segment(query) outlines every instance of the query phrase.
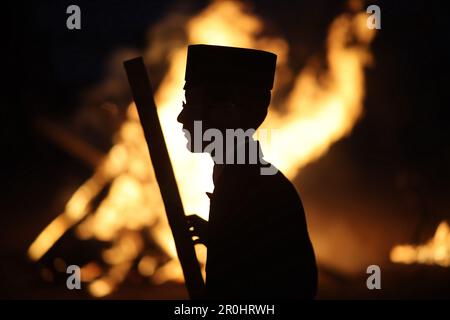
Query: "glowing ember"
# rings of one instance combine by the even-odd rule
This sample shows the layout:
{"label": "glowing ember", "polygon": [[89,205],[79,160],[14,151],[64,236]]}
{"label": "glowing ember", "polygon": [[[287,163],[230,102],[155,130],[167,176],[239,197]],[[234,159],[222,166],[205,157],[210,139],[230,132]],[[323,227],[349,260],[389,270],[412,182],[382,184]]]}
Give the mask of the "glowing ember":
{"label": "glowing ember", "polygon": [[391,250],[390,257],[391,261],[396,263],[413,264],[411,263],[430,264],[434,264],[446,267],[450,266],[450,227],[446,221],[442,221],[439,225],[433,237],[425,244],[416,246],[410,245],[397,245]]}
{"label": "glowing ember", "polygon": [[[81,239],[94,238],[112,243],[112,247],[103,253],[103,258],[110,266],[109,270],[90,283],[89,289],[92,295],[99,297],[110,294],[125,277],[134,261],[138,259],[138,269],[142,275],[152,277],[152,282],[161,283],[170,280],[182,281],[182,273],[178,262],[172,237],[164,214],[164,210],[135,107],[132,103],[128,110],[128,115],[117,135],[115,144],[90,179],[77,190],[67,204],[65,211],[52,222],[38,237],[29,248],[29,256],[37,261],[60,237],[67,229],[77,224],[76,231]],[[262,127],[269,129],[278,129],[279,139],[274,136],[270,145],[263,145],[267,160],[271,161],[291,178],[295,176],[298,169],[323,155],[333,143],[348,134],[362,113],[362,103],[364,95],[364,67],[371,61],[368,47],[375,33],[366,28],[366,13],[344,14],[336,18],[331,25],[327,41],[327,54],[328,70],[322,71],[310,64],[295,77],[292,91],[280,106],[273,106]],[[159,114],[186,212],[190,214],[195,213],[207,218],[210,203],[204,191],[212,191],[212,162],[207,155],[193,155],[185,149],[186,142],[176,117],[180,110],[183,93],[186,48],[189,43],[202,43],[256,48],[271,51],[278,55],[278,77],[275,84],[274,93],[284,82],[282,70],[288,70],[288,45],[284,39],[259,36],[265,25],[261,19],[245,10],[244,4],[233,1],[216,1],[186,23],[173,18],[180,30],[187,30],[187,43],[175,42],[169,52],[170,64],[155,96]],[[138,231],[143,229],[148,230],[152,237],[171,259],[161,266],[153,256],[143,254],[143,241]],[[106,186],[110,186],[108,194],[95,209],[90,207],[91,202]],[[146,55],[150,60],[153,52],[168,44],[166,38],[154,42]],[[197,252],[200,261],[205,261],[206,251],[202,246]]]}

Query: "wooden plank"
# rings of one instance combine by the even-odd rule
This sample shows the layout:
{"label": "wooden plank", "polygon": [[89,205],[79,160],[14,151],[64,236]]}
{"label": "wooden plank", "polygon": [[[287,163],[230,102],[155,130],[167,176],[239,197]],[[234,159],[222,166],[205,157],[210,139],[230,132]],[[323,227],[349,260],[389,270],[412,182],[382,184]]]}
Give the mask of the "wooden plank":
{"label": "wooden plank", "polygon": [[153,93],[142,56],[124,62],[124,66],[126,71],[133,96],[146,139],[151,159],[164,204],[168,220],[175,242],[177,253],[182,267],[185,280],[185,284],[191,299],[199,299],[204,297],[204,285],[198,261],[196,257],[193,242],[189,235],[184,210],[166,145],[157,112],[157,108],[154,101]]}

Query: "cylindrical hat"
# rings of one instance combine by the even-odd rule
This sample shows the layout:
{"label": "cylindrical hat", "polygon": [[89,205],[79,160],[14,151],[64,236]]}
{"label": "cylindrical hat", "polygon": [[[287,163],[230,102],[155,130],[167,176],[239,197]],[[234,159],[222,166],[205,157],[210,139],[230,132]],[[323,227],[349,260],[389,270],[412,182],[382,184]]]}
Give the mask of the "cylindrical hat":
{"label": "cylindrical hat", "polygon": [[185,76],[185,90],[191,87],[204,86],[219,86],[250,88],[254,88],[266,90],[271,90],[273,86],[277,56],[272,53],[264,51],[252,49],[210,45],[199,44],[188,46],[187,62]]}

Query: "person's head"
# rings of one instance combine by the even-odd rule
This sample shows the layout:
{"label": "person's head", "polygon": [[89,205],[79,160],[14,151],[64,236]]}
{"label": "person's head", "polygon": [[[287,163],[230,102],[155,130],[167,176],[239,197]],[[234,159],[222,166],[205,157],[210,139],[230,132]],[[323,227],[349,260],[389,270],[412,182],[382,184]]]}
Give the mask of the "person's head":
{"label": "person's head", "polygon": [[[204,45],[190,45],[188,51],[185,83],[185,102],[177,120],[183,124],[183,129],[189,132],[191,139],[199,139],[195,134],[202,134],[209,129],[217,129],[224,134],[226,129],[257,129],[265,119],[270,101],[275,71],[276,55],[268,52],[250,49]],[[194,131],[194,121],[201,121],[201,131]],[[192,144],[188,144],[192,150]]]}

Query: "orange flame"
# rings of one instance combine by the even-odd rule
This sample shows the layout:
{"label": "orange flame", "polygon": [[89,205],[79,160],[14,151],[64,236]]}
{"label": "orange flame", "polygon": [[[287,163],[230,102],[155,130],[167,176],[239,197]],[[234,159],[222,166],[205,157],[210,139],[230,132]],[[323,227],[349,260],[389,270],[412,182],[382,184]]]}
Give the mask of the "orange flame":
{"label": "orange flame", "polygon": [[450,267],[450,226],[445,220],[439,224],[433,237],[425,244],[416,246],[410,245],[397,245],[391,250],[390,257],[391,261],[396,263],[413,264],[411,263],[430,264],[434,264],[446,267]]}
{"label": "orange flame", "polygon": [[[81,239],[93,238],[112,242],[112,247],[103,253],[103,258],[111,267],[107,272],[89,284],[91,294],[98,297],[110,294],[124,278],[135,259],[140,259],[138,270],[157,284],[170,280],[182,281],[182,275],[170,230],[164,216],[164,208],[154,176],[144,138],[134,105],[130,103],[127,119],[117,134],[116,142],[92,177],[77,190],[67,204],[64,212],[45,228],[29,248],[28,253],[33,260],[38,260],[66,230],[81,221],[75,230]],[[267,158],[290,177],[294,177],[300,168],[323,155],[334,142],[349,134],[363,110],[362,103],[364,95],[364,68],[370,61],[368,46],[375,35],[374,31],[366,28],[366,14],[342,14],[333,21],[327,39],[328,50],[327,54],[328,70],[320,72],[311,63],[295,77],[292,91],[283,103],[285,112],[281,115],[279,106],[273,106],[262,128],[276,128],[289,144],[277,143],[274,136],[271,143],[263,146]],[[277,70],[288,70],[288,43],[282,38],[261,36],[265,23],[259,18],[246,11],[243,3],[229,0],[212,2],[207,8],[186,22],[187,43],[177,42],[169,51],[170,62],[167,72],[155,94],[159,115],[186,212],[199,214],[207,220],[209,204],[205,191],[212,191],[212,161],[208,156],[189,153],[185,147],[186,140],[181,133],[181,125],[175,121],[183,99],[183,77],[188,43],[203,43],[256,48],[271,51],[278,55]],[[158,245],[167,253],[171,260],[163,265],[159,265],[154,257],[147,255],[142,256],[143,244],[138,231],[146,228]],[[89,206],[92,199],[110,182],[111,187],[107,195],[93,212]],[[168,44],[154,43],[152,49],[146,53],[146,59],[152,59],[157,48]],[[201,247],[197,252],[200,261],[205,262],[206,251]],[[282,84],[284,79],[277,78],[274,91]],[[292,146],[294,140],[299,146]]]}

